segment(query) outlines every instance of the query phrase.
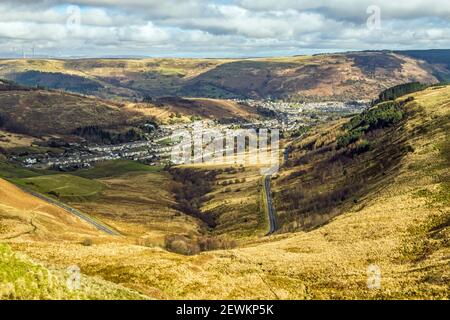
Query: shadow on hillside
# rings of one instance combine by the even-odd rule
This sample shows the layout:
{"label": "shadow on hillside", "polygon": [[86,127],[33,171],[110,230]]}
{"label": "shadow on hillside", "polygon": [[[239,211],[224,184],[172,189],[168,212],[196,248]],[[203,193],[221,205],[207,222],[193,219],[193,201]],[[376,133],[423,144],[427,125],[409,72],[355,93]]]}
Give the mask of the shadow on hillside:
{"label": "shadow on hillside", "polygon": [[[332,134],[336,139],[337,133],[329,132],[309,141],[293,152],[294,157],[288,160],[284,170],[292,172],[276,180],[276,186],[281,189],[274,197],[282,233],[298,230],[310,230],[328,222],[334,217],[351,209],[360,211],[373,196],[378,194],[397,177],[402,166],[402,159],[410,152],[415,151],[409,143],[410,134],[405,128],[405,118],[394,126],[370,131],[363,136],[363,143],[354,143],[342,149],[337,149],[335,139],[330,143],[321,144],[319,140],[324,136]],[[412,116],[415,111],[410,110],[404,113],[406,119]]]}

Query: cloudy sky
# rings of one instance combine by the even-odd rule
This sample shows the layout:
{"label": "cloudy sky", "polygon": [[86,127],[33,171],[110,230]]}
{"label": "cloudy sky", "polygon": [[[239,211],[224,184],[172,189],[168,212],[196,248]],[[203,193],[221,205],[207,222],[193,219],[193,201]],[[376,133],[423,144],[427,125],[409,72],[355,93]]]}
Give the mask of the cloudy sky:
{"label": "cloudy sky", "polygon": [[369,49],[403,49],[450,48],[450,1],[434,0],[235,0],[73,0],[69,2],[54,0],[0,0],[0,56],[31,56],[34,48],[35,56],[44,55],[65,57],[72,56],[132,56],[229,57],[286,55]]}

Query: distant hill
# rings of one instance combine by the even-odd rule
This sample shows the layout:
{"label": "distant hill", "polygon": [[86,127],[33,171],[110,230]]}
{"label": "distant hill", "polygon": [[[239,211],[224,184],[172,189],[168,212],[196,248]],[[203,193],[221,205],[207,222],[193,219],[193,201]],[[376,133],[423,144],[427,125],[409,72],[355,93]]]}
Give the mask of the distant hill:
{"label": "distant hill", "polygon": [[440,60],[433,59],[424,61],[410,52],[373,51],[276,58],[232,59],[92,59],[70,60],[0,60],[0,76],[28,85],[36,85],[95,95],[104,98],[113,98],[139,101],[145,97],[158,98],[168,96],[223,98],[293,98],[307,100],[338,100],[373,99],[383,89],[406,82],[416,82],[432,83],[442,79],[442,75],[448,72],[447,67],[440,65]]}
{"label": "distant hill", "polygon": [[138,113],[125,109],[123,105],[81,96],[68,93],[44,90],[33,90],[12,88],[12,90],[0,90],[0,126],[6,130],[11,132],[27,134],[33,136],[53,134],[70,134],[77,128],[92,125],[99,125],[107,127],[118,127],[125,126],[143,117]]}
{"label": "distant hill", "polygon": [[44,72],[31,70],[11,75],[10,78],[16,82],[29,86],[37,86],[46,87],[54,89],[59,89],[86,94],[98,91],[105,87],[96,81],[92,80],[85,77],[60,73]]}
{"label": "distant hill", "polygon": [[397,53],[411,57],[415,59],[419,59],[424,61],[431,66],[432,71],[433,75],[441,81],[450,81],[450,50],[446,49],[437,49],[433,50],[416,50],[400,51]]}
{"label": "distant hill", "polygon": [[11,134],[17,134],[13,137],[5,138],[4,134],[0,136],[0,148],[6,148],[16,145],[30,146],[30,137],[39,137],[53,135],[61,135],[65,136],[75,134],[88,138],[93,142],[97,142],[100,137],[86,136],[86,131],[95,131],[97,135],[113,135],[115,140],[121,140],[128,133],[132,133],[132,138],[139,138],[140,127],[146,122],[166,123],[187,122],[197,119],[232,119],[237,122],[259,117],[256,108],[230,101],[211,99],[185,99],[174,97],[158,98],[144,103],[122,102],[116,102],[91,96],[85,96],[68,92],[29,87],[7,80],[0,80],[0,133]]}

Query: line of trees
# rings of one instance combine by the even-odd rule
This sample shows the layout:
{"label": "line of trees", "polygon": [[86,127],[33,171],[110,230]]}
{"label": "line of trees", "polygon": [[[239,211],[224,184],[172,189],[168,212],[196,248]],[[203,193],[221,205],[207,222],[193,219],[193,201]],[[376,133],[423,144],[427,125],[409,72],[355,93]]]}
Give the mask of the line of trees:
{"label": "line of trees", "polygon": [[46,88],[59,89],[87,94],[98,91],[104,87],[101,84],[97,82],[80,76],[54,72],[44,72],[31,70],[31,71],[22,72],[13,75],[14,80],[22,84]]}
{"label": "line of trees", "polygon": [[389,101],[367,110],[358,115],[354,116],[350,121],[343,126],[345,133],[337,138],[337,149],[343,148],[357,141],[366,133],[373,130],[388,127],[402,120],[404,113],[401,108],[401,104],[393,101]]}
{"label": "line of trees", "polygon": [[194,255],[199,253],[203,251],[207,251],[229,249],[235,248],[237,244],[235,240],[222,237],[207,236],[179,235],[168,235],[165,239],[165,246],[167,250],[180,254],[187,255]]}
{"label": "line of trees", "polygon": [[426,89],[428,85],[420,83],[421,82],[413,82],[411,83],[401,84],[387,89],[381,92],[379,95],[378,99],[374,100],[372,104],[373,105],[379,104],[379,103],[397,99],[398,98],[405,95]]}
{"label": "line of trees", "polygon": [[117,144],[130,142],[134,141],[143,140],[143,135],[134,129],[129,130],[124,133],[117,133],[105,130],[99,126],[93,125],[95,126],[90,126],[80,127],[74,130],[73,134],[80,136],[91,142],[95,143],[110,144]]}
{"label": "line of trees", "polygon": [[19,84],[13,81],[4,79],[0,79],[0,91],[30,91],[37,90],[34,88],[26,87]]}
{"label": "line of trees", "polygon": [[212,191],[215,181],[216,175],[219,173],[215,170],[209,171],[205,171],[189,169],[170,168],[169,171],[173,178],[178,183],[172,187],[172,191],[174,194],[177,202],[176,209],[177,209],[189,215],[196,217],[206,223],[209,227],[214,228],[217,224],[214,215],[210,214],[205,214],[201,212],[201,205],[205,202],[212,199],[206,195]]}

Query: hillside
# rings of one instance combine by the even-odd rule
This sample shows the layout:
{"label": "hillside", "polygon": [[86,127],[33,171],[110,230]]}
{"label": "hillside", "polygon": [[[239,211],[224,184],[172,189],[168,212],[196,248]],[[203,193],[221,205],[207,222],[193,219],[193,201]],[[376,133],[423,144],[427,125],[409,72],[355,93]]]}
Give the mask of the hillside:
{"label": "hillside", "polygon": [[424,61],[427,68],[429,68],[433,74],[438,80],[442,82],[446,82],[450,81],[450,50],[444,49],[437,49],[435,50],[411,50],[398,52],[398,53],[417,59]]}
{"label": "hillside", "polygon": [[246,121],[258,118],[259,114],[256,108],[230,100],[211,99],[203,98],[189,98],[167,97],[155,99],[149,104],[134,104],[132,108],[152,117],[163,123],[182,121],[190,121],[193,119],[214,119],[219,120],[232,119],[237,122],[242,121]]}
{"label": "hillside", "polygon": [[297,57],[224,60],[210,59],[94,59],[72,60],[0,60],[0,76],[28,85],[36,85],[90,94],[103,98],[136,99],[172,96],[219,98],[284,98],[334,100],[373,99],[383,89],[402,83],[417,81],[426,83],[438,81],[436,77],[442,78],[435,72],[438,67],[435,61],[426,62],[400,53],[381,52],[357,52]]}
{"label": "hillside", "polygon": [[[383,102],[353,118],[340,120],[331,125],[317,129],[303,139],[289,146],[289,156],[281,173],[275,181],[276,199],[280,222],[285,230],[306,230],[320,225],[345,211],[353,208],[362,209],[373,195],[391,185],[405,169],[404,164],[421,148],[424,141],[432,141],[434,136],[436,148],[446,152],[446,142],[448,145],[448,105],[447,96],[450,92],[449,87],[432,87],[420,93],[402,97],[394,101]],[[440,100],[437,105],[431,106],[427,100],[439,94]]]}
{"label": "hillside", "polygon": [[96,277],[92,277],[81,274],[80,290],[72,290],[67,286],[67,282],[71,275],[67,265],[60,268],[48,267],[37,261],[11,250],[9,246],[4,244],[13,241],[35,242],[44,241],[58,242],[65,241],[81,241],[86,237],[99,236],[100,232],[76,217],[59,208],[30,195],[24,192],[5,180],[0,178],[0,299],[16,299],[20,300],[27,299],[141,299],[145,298],[136,292],[113,283],[108,282]]}
{"label": "hillside", "polygon": [[69,134],[79,127],[101,124],[106,127],[118,127],[123,126],[143,118],[138,112],[132,112],[126,109],[121,105],[95,99],[67,93],[43,90],[0,90],[0,126],[10,132],[26,134],[33,136],[56,134]]}
{"label": "hillside", "polygon": [[[88,244],[91,238],[101,239],[106,242],[109,237],[77,217],[56,206],[44,201],[25,192],[6,180],[0,178],[0,299],[77,299],[144,299],[145,297],[137,292],[113,283],[81,273],[80,278],[80,288],[76,290],[71,289],[67,284],[72,274],[70,270],[74,265],[65,265],[58,268],[41,263],[39,257],[32,259],[14,251],[6,244],[11,242],[34,243],[45,242],[58,243],[81,243]],[[17,177],[21,176],[25,178],[37,174],[25,169],[18,171],[11,167],[7,168],[2,164],[2,176],[6,173]],[[61,184],[65,182],[58,179]],[[4,172],[3,169],[11,169]]]}
{"label": "hillside", "polygon": [[[79,284],[80,286],[79,290],[72,290],[67,285],[68,281],[73,278],[71,271],[77,269],[50,269],[28,258],[14,252],[6,245],[0,243],[0,271],[0,299],[5,300],[53,300],[57,299],[62,300],[89,300],[87,299],[100,300],[110,299],[119,300],[141,300],[146,298],[132,290],[120,286],[97,278],[81,275]],[[78,285],[78,280],[74,280],[74,287]]]}
{"label": "hillside", "polygon": [[[450,86],[431,88],[398,99],[398,106],[392,102],[377,106],[361,115],[319,128],[303,140],[293,142],[288,162],[273,183],[277,210],[284,231],[272,237],[255,236],[249,241],[240,243],[239,247],[187,256],[172,253],[157,245],[128,241],[127,234],[120,238],[93,238],[93,245],[82,246],[78,241],[54,241],[50,239],[17,239],[8,242],[12,248],[46,264],[60,268],[73,264],[78,265],[84,274],[123,285],[152,298],[165,299],[344,299],[450,299],[449,246],[449,171],[450,163],[449,116]],[[250,178],[225,187],[223,181],[238,177],[223,173],[216,176],[220,184],[202,187],[208,194],[200,209],[206,213],[218,206],[223,210],[223,220],[228,215],[239,223],[249,220],[245,226],[252,226],[252,212],[245,212],[257,196],[255,192],[259,179]],[[138,176],[131,174],[102,178],[98,172],[91,173],[110,187],[104,198],[124,204],[132,201],[122,189]],[[158,174],[160,179],[141,177],[150,195],[139,199],[143,205],[153,201],[151,193],[161,192],[168,184],[167,176]],[[381,288],[372,290],[367,287],[369,265],[374,265],[381,270]],[[109,216],[118,225],[143,218],[132,212],[128,218],[118,207],[116,216]],[[186,246],[185,239],[195,238],[191,231],[176,241],[178,246]],[[195,176],[188,175],[185,180],[195,182]],[[164,197],[170,202],[172,198],[167,192]],[[98,207],[100,212],[111,210],[112,206],[107,209]],[[315,167],[325,171],[320,176]],[[248,169],[241,177],[252,173]],[[130,192],[140,192],[138,186]],[[298,207],[292,206],[297,197]],[[232,191],[233,197],[223,195]],[[288,208],[296,209],[288,215]],[[231,226],[223,226],[219,233]],[[143,230],[133,229],[134,234]]]}
{"label": "hillside", "polygon": [[259,117],[256,108],[251,107],[231,101],[212,99],[197,99],[163,98],[146,103],[122,103],[58,91],[33,88],[18,85],[12,82],[0,81],[0,147],[5,149],[25,147],[29,148],[33,141],[38,141],[51,135],[66,136],[73,135],[78,128],[84,128],[92,126],[98,127],[102,130],[123,135],[131,130],[139,131],[139,126],[148,121],[160,123],[183,122],[189,122],[195,119],[233,119],[237,121]]}
{"label": "hillside", "polygon": [[57,207],[26,193],[9,182],[0,178],[0,235],[1,239],[11,239],[24,236],[36,238],[41,238],[49,239],[59,237],[70,238],[83,236],[90,236],[99,234],[98,231],[78,218]]}
{"label": "hillside", "polygon": [[284,98],[335,100],[372,99],[378,92],[387,87],[415,79],[421,82],[432,82],[436,79],[422,68],[413,60],[399,55],[383,52],[359,52],[351,53],[280,58],[245,60],[224,64],[195,78],[185,90],[194,89],[194,94],[203,95],[208,93],[209,88],[220,88],[232,95],[255,98],[265,98],[269,97]]}
{"label": "hillside", "polygon": [[227,61],[227,60],[193,59],[142,59],[138,60],[126,59],[83,59],[81,60],[2,60],[0,64],[0,77],[5,77],[26,85],[39,85],[51,88],[65,89],[73,92],[88,93],[106,98],[120,97],[128,99],[141,98],[145,96],[173,96],[185,80],[195,77]]}

